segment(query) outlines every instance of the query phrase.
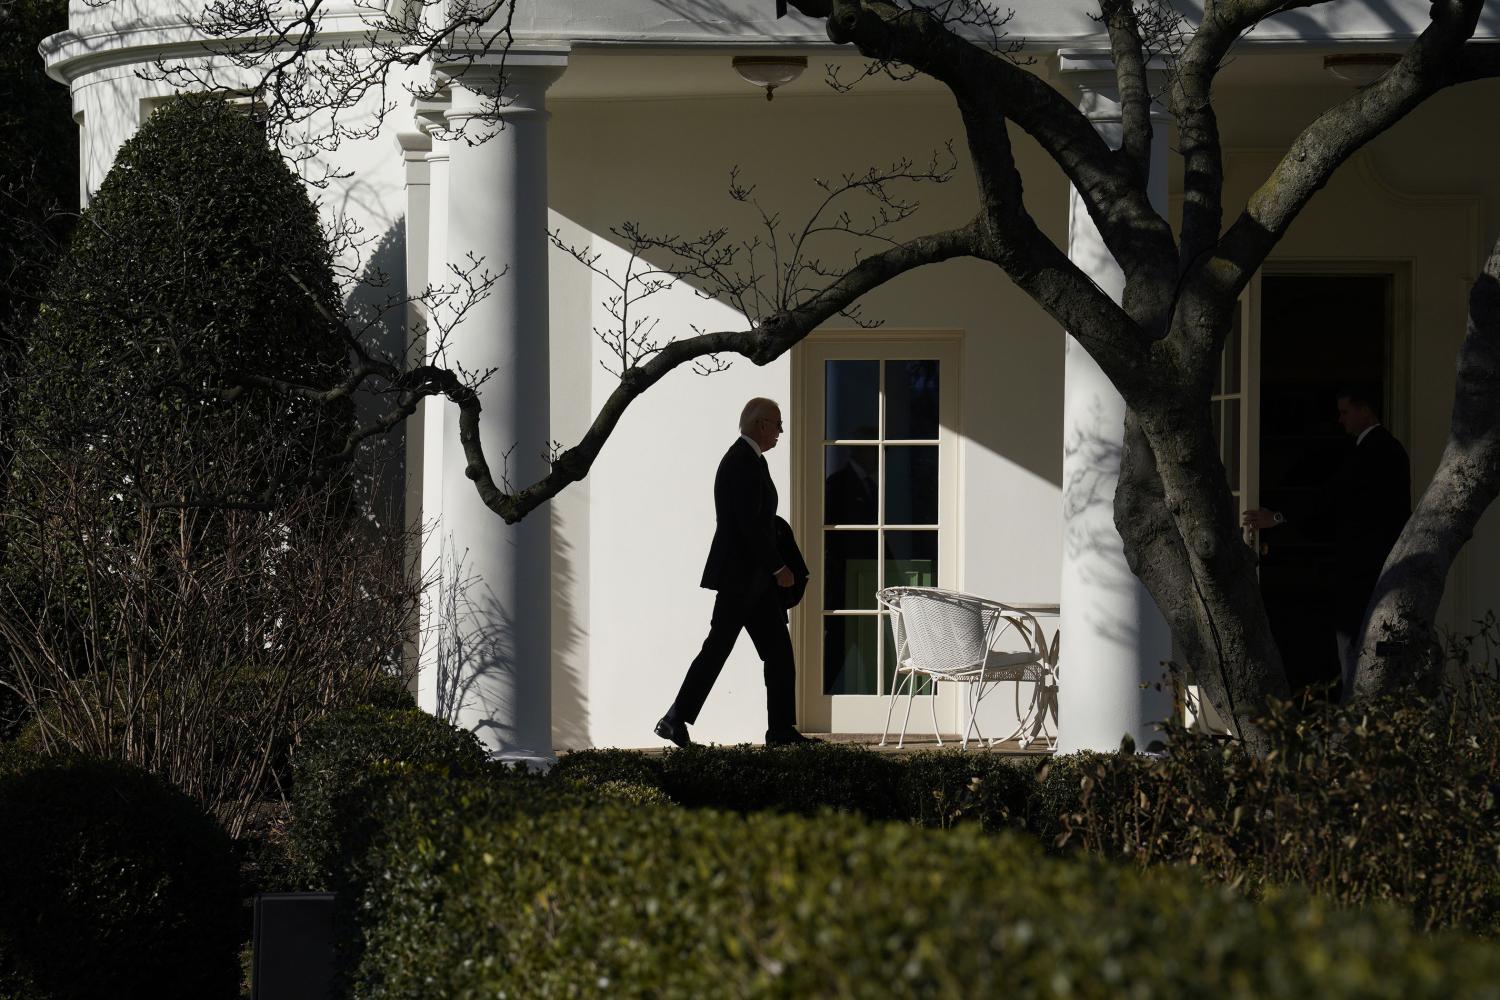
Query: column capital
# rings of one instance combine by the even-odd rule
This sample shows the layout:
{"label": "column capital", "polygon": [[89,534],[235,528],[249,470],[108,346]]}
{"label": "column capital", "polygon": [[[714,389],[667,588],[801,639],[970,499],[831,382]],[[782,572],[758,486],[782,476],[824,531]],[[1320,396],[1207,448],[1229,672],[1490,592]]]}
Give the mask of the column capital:
{"label": "column capital", "polygon": [[[1079,94],[1079,107],[1094,123],[1121,121],[1118,81],[1112,54],[1108,49],[1088,48],[1064,48],[1058,50],[1059,70],[1062,79],[1076,88]],[[1148,62],[1147,69],[1150,86],[1155,94],[1160,94],[1167,85],[1170,67],[1165,60],[1155,57]],[[1154,124],[1168,123],[1172,118],[1158,100],[1153,99],[1150,113]]]}
{"label": "column capital", "polygon": [[435,149],[434,142],[440,144],[442,140],[441,131],[446,128],[445,115],[451,104],[451,95],[445,90],[433,97],[424,97],[416,99],[413,103],[413,116],[417,126],[429,139],[429,149]]}
{"label": "column capital", "polygon": [[470,58],[451,51],[437,65],[451,80],[452,105],[447,111],[447,121],[456,128],[471,118],[503,119],[545,115],[545,95],[548,87],[560,77],[568,65],[569,49],[520,49],[512,48],[504,53]]}
{"label": "column capital", "polygon": [[427,131],[419,127],[408,130],[398,130],[395,137],[404,159],[409,163],[425,161],[427,153],[432,149],[432,141]]}

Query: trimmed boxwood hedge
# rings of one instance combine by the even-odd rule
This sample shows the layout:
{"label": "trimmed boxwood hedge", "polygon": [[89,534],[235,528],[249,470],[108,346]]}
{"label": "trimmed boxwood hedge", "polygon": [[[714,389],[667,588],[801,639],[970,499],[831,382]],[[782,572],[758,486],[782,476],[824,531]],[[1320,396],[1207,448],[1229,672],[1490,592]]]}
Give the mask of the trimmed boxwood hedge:
{"label": "trimmed boxwood hedge", "polygon": [[241,916],[235,857],[230,839],[191,800],[155,776],[123,764],[79,759],[47,762],[0,776],[0,995],[17,1000],[108,997],[199,998],[233,996],[237,990]]}
{"label": "trimmed boxwood hedge", "polygon": [[361,941],[347,985],[359,997],[824,996],[1192,996],[1396,996],[1482,995],[1500,981],[1500,949],[1483,941],[1413,932],[1408,916],[1393,909],[1345,911],[1300,892],[1283,891],[1256,903],[1179,870],[1135,871],[1085,856],[1045,857],[1034,843],[1011,834],[988,836],[972,826],[941,832],[832,814],[809,818],[579,801],[580,785],[498,775],[485,782],[420,775],[375,783],[362,808],[380,827],[354,867],[345,914]]}
{"label": "trimmed boxwood hedge", "polygon": [[755,747],[693,747],[653,757],[638,752],[615,750],[578,750],[562,757],[552,773],[557,779],[595,785],[614,780],[655,787],[679,805],[745,812],[766,810],[810,814],[827,809],[855,813],[873,820],[901,820],[932,827],[950,827],[962,822],[977,822],[987,831],[1028,828],[1050,842],[1063,831],[1062,815],[1077,810],[1084,771],[1100,755],[1086,754],[1043,760],[946,749],[891,756],[857,747],[824,744],[769,752]]}
{"label": "trimmed boxwood hedge", "polygon": [[339,870],[346,865],[355,813],[350,811],[364,796],[366,785],[402,765],[415,766],[441,774],[472,776],[479,774],[487,760],[483,748],[474,735],[418,709],[362,706],[329,714],[309,728],[293,757],[292,814],[292,852],[307,888],[329,888]]}

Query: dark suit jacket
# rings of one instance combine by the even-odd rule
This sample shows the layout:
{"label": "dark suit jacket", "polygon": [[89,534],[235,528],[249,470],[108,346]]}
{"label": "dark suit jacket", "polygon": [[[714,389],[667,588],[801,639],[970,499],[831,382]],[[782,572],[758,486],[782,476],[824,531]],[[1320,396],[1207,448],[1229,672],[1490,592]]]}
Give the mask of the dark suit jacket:
{"label": "dark suit jacket", "polygon": [[1309,520],[1322,524],[1325,532],[1332,535],[1334,561],[1330,583],[1335,627],[1345,631],[1356,630],[1385,561],[1411,514],[1411,477],[1407,450],[1382,426],[1377,426],[1353,447],[1324,491]]}
{"label": "dark suit jacket", "polygon": [[1335,546],[1340,561],[1349,567],[1370,574],[1378,573],[1411,514],[1411,482],[1409,460],[1406,450],[1383,426],[1377,426],[1357,445],[1340,471],[1339,490],[1344,507],[1336,521]]}
{"label": "dark suit jacket", "polygon": [[750,444],[741,438],[734,441],[719,464],[714,485],[716,527],[701,582],[703,588],[724,592],[743,593],[748,597],[775,585],[774,573],[786,564],[779,550],[775,526],[778,495],[763,456],[758,456]]}

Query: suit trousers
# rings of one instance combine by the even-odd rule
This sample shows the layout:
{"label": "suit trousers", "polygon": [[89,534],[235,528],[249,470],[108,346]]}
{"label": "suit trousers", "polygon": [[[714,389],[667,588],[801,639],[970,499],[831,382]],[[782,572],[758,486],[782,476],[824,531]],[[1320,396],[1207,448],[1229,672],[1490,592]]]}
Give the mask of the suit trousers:
{"label": "suit trousers", "polygon": [[719,591],[715,601],[710,630],[700,652],[693,660],[673,705],[673,713],[679,721],[694,724],[742,629],[747,631],[764,665],[764,677],[767,693],[767,729],[780,729],[795,726],[795,666],[785,611],[773,586],[752,594]]}

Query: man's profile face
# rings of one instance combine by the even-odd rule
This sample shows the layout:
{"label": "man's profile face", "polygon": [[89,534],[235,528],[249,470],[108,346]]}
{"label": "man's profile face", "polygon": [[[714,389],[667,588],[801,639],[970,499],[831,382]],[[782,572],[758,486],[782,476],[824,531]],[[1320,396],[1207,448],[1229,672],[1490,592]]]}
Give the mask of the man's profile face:
{"label": "man's profile face", "polygon": [[755,424],[753,437],[761,451],[765,452],[774,448],[782,432],[782,418],[779,408],[773,408],[759,416]]}
{"label": "man's profile face", "polygon": [[1337,400],[1338,421],[1347,434],[1356,437],[1368,428],[1377,422],[1373,412],[1368,404],[1355,402],[1346,397],[1342,397]]}

